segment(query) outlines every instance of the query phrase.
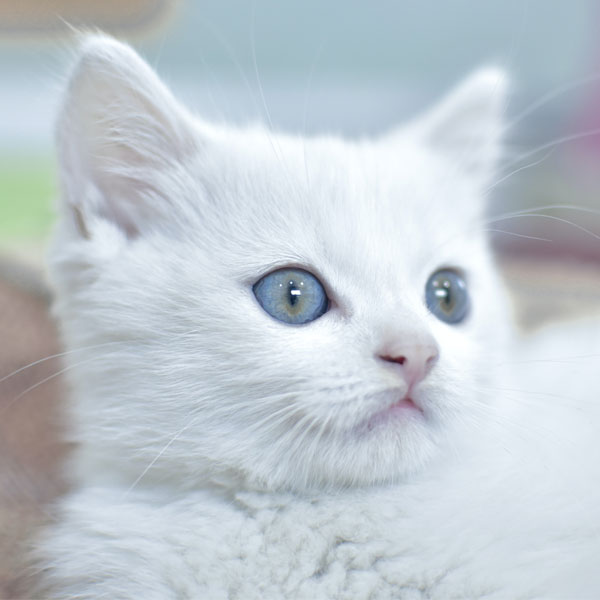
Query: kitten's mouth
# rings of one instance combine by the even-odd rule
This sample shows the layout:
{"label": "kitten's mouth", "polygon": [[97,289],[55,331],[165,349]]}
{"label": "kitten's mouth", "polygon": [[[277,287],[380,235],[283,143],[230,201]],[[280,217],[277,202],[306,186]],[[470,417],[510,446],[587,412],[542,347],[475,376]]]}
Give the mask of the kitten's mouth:
{"label": "kitten's mouth", "polygon": [[366,429],[371,430],[379,426],[384,425],[393,421],[403,421],[422,417],[424,413],[423,409],[408,395],[396,401],[384,408],[377,411],[370,417],[366,423]]}

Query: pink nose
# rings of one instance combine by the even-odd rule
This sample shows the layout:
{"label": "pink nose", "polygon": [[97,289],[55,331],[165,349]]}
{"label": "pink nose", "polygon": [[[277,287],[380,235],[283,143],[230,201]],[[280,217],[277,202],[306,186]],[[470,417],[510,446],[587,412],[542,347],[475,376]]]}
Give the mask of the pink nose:
{"label": "pink nose", "polygon": [[436,344],[432,343],[418,344],[414,343],[394,347],[392,353],[384,353],[378,354],[379,358],[387,362],[396,364],[400,366],[402,374],[407,384],[412,387],[425,378],[439,359],[439,352]]}

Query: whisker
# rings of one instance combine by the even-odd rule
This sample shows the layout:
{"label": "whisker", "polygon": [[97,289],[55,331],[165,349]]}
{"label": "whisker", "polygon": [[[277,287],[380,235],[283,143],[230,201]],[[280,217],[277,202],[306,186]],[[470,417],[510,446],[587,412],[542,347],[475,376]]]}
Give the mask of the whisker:
{"label": "whisker", "polygon": [[594,73],[594,74],[567,82],[551,90],[543,95],[538,99],[530,104],[505,125],[504,130],[510,130],[517,124],[541,107],[563,94],[588,84],[600,81],[600,73]]}
{"label": "whisker", "polygon": [[[431,252],[434,256],[443,247],[461,236],[468,235],[481,228],[484,231],[490,231],[487,229],[483,229],[483,226],[496,223],[501,221],[529,217],[540,218],[554,220],[568,224],[589,234],[595,238],[600,240],[600,236],[578,224],[569,220],[538,212],[541,210],[569,210],[589,214],[600,215],[600,210],[572,204],[560,204],[554,203],[545,205],[526,208],[489,217],[475,219],[468,222],[466,227],[454,233],[434,246]],[[520,237],[525,234],[518,234],[514,232],[501,231],[499,232]],[[538,238],[542,241],[552,242],[555,241],[544,238]],[[532,239],[538,239],[534,235]]]}
{"label": "whisker", "polygon": [[251,53],[256,81],[258,86],[259,95],[263,106],[268,125],[267,137],[276,157],[277,157],[285,174],[286,179],[288,183],[290,191],[295,189],[291,182],[291,178],[283,159],[283,154],[280,146],[276,139],[269,133],[274,131],[274,127],[268,107],[265,96],[259,73],[256,52],[255,26],[256,24],[256,1],[252,5],[251,24]]}
{"label": "whisker", "polygon": [[559,210],[572,210],[578,212],[600,215],[600,210],[585,206],[570,204],[562,204],[554,203],[538,206],[528,207],[514,211],[503,213],[490,218],[494,220],[486,220],[484,223],[494,222],[509,217],[533,213],[536,213],[543,210],[550,210],[554,209]]}
{"label": "whisker", "polygon": [[489,223],[493,223],[497,221],[521,218],[533,217],[556,221],[569,225],[589,235],[598,240],[600,240],[600,235],[597,234],[579,224],[564,218],[553,215],[550,215],[542,213],[525,213],[521,214],[517,214],[500,218],[492,218],[487,221]]}
{"label": "whisker", "polygon": [[47,356],[22,367],[0,378],[0,384],[12,377],[24,371],[29,368],[53,359],[69,355],[75,353],[108,345],[124,343],[124,341],[115,341],[109,342],[87,346],[66,351]]}
{"label": "whisker", "polygon": [[258,86],[259,96],[260,96],[270,130],[274,129],[270,113],[266,101],[262,84],[260,79],[256,54],[256,42],[255,38],[256,18],[256,4],[254,1],[252,5],[251,24],[251,28],[250,32],[251,38],[251,52],[255,77]]}
{"label": "whisker", "polygon": [[487,195],[499,185],[515,175],[523,171],[541,164],[549,158],[554,152],[556,148],[552,148],[541,158],[535,161],[517,168],[511,171],[507,174],[503,176],[498,179],[484,191],[484,195]]}
{"label": "whisker", "polygon": [[[276,411],[269,413],[266,417],[257,422],[251,424],[249,427],[254,430],[265,430],[265,426],[268,424],[269,426],[267,430],[268,431],[275,429],[296,413],[302,411],[302,407],[293,405],[287,405]],[[270,423],[275,419],[277,419],[274,423]]]}
{"label": "whisker", "polygon": [[[287,433],[285,437],[290,439],[292,442],[288,450],[290,456],[296,456],[300,449],[306,437],[313,428],[316,422],[316,417],[308,413],[297,422],[291,430]],[[299,432],[301,434],[296,437]]]}
{"label": "whisker", "polygon": [[515,237],[547,242],[552,242],[553,240],[546,238],[539,237],[508,231],[499,229],[495,229],[483,229],[483,231],[491,233],[500,233]]}
{"label": "whisker", "polygon": [[509,163],[508,166],[516,164],[542,151],[562,145],[571,142],[596,136],[600,134],[600,128],[594,128],[589,130],[566,135],[541,145],[533,149],[523,153]]}
{"label": "whisker", "polygon": [[[204,26],[221,46],[224,50],[244,84],[250,96],[253,105],[256,111],[260,114],[260,107],[256,97],[255,92],[241,64],[236,55],[234,50],[223,34],[212,21],[205,19],[200,19],[200,24]],[[212,70],[211,71],[213,80],[220,86],[220,85]],[[203,64],[206,64],[206,60],[202,59]]]}
{"label": "whisker", "polygon": [[305,172],[307,188],[310,189],[310,181],[307,157],[306,148],[306,132],[308,109],[308,102],[313,80],[315,70],[325,45],[325,40],[322,39],[313,59],[308,76],[304,96],[303,107],[302,130],[303,151],[303,155]]}
{"label": "whisker", "polygon": [[190,427],[196,422],[196,419],[191,419],[186,425],[176,432],[143,471],[123,494],[121,497],[121,501],[123,501],[149,471],[164,454],[179,437]]}
{"label": "whisker", "polygon": [[312,442],[309,448],[307,453],[309,457],[308,464],[313,464],[316,455],[320,444],[323,437],[328,430],[328,428],[334,413],[334,407],[330,407],[325,418],[322,420],[322,424],[317,434],[313,438]]}
{"label": "whisker", "polygon": [[96,360],[99,357],[92,357],[82,361],[69,365],[51,375],[32,385],[20,393],[6,404],[0,411],[0,417],[20,399],[28,393],[47,382],[72,369],[80,365]]}

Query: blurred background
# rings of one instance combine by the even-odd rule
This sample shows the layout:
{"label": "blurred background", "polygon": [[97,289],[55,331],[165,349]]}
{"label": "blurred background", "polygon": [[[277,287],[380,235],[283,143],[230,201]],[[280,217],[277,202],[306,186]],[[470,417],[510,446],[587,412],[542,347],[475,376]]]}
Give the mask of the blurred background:
{"label": "blurred background", "polygon": [[[153,0],[59,0],[0,2],[0,249],[39,261],[51,221],[51,207],[56,188],[52,149],[53,125],[59,92],[69,57],[69,26],[102,28],[134,44],[164,78],[179,98],[205,117],[241,121],[259,119],[291,131],[330,131],[350,135],[375,133],[415,115],[478,65],[499,64],[511,74],[512,94],[507,114],[507,150],[492,209],[496,214],[551,205],[571,205],[562,209],[542,209],[546,217],[518,217],[494,223],[494,228],[512,232],[496,237],[503,251],[595,261],[600,257],[600,241],[591,233],[600,234],[599,204],[600,126],[600,5],[595,0],[575,0],[567,3],[532,0],[449,1],[347,0],[343,2],[256,0],[183,1]],[[532,240],[515,234],[552,240]]]}

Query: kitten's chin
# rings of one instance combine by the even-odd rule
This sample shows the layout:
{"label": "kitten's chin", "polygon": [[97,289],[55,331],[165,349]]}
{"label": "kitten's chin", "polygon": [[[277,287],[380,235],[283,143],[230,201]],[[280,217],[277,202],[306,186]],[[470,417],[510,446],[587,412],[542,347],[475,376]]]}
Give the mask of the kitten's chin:
{"label": "kitten's chin", "polygon": [[296,452],[294,460],[286,461],[278,460],[271,463],[265,473],[268,488],[310,493],[328,490],[369,487],[399,483],[423,471],[438,452],[442,432],[434,419],[429,419],[426,411],[410,397],[402,397],[367,414],[361,422],[350,427],[326,431],[319,441],[312,444],[310,438],[306,438],[306,452]]}

